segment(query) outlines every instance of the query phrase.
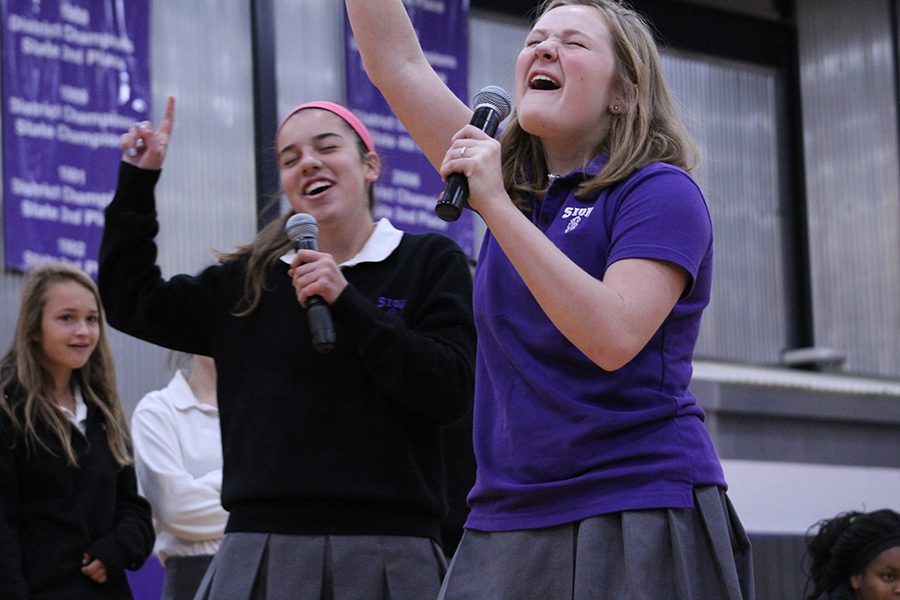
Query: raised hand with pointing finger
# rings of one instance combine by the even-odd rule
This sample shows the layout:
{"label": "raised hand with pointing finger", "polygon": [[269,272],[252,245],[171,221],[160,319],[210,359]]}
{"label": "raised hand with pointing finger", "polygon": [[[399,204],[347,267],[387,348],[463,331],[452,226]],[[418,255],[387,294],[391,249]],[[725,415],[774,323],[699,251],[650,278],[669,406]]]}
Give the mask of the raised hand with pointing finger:
{"label": "raised hand with pointing finger", "polygon": [[[215,358],[222,455],[221,504],[228,508],[228,527],[194,597],[203,600],[222,596],[244,600],[265,595],[310,600],[341,594],[378,600],[414,600],[437,597],[446,563],[438,542],[444,509],[445,481],[441,428],[467,413],[474,379],[475,343],[468,259],[452,239],[433,233],[409,234],[372,215],[381,163],[372,135],[362,120],[346,107],[324,100],[300,103],[284,116],[272,139],[281,189],[290,208],[233,252],[218,253],[218,261],[195,274],[182,273],[164,280],[156,260],[160,215],[169,208],[156,197],[175,115],[172,98],[158,127],[144,122],[123,135],[116,194],[106,208],[97,279],[110,325],[124,333],[157,345]],[[298,557],[312,557],[319,565],[256,579],[266,564],[294,564]],[[304,213],[303,224],[316,223],[315,244],[286,225],[296,213]],[[310,319],[309,297],[320,297],[315,318]],[[333,547],[338,560],[323,558],[321,547]],[[381,565],[362,574],[356,566],[372,562]],[[216,197],[201,206],[216,207]]]}
{"label": "raised hand with pointing finger", "polygon": [[142,169],[159,170],[164,162],[173,125],[174,117],[175,98],[169,95],[164,117],[158,129],[154,130],[150,121],[143,121],[132,126],[120,139],[120,146],[122,150],[122,160]]}

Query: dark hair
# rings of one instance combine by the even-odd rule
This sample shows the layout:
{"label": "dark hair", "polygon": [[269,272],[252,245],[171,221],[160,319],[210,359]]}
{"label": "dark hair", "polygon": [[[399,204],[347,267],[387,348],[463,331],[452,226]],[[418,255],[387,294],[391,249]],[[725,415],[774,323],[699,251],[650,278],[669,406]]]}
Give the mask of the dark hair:
{"label": "dark hair", "polygon": [[[281,256],[293,249],[293,242],[285,232],[285,225],[292,213],[289,212],[273,220],[260,230],[255,238],[251,243],[240,246],[232,252],[216,252],[217,258],[223,263],[246,260],[245,287],[243,298],[233,313],[240,318],[251,314],[258,306],[265,288],[265,272],[279,261]],[[348,130],[353,133],[361,159],[365,161],[369,155],[368,147],[351,125],[342,119],[342,121]],[[374,182],[368,186],[368,199],[370,212],[374,209],[375,201]],[[280,196],[276,196],[269,201],[263,210],[264,214],[273,206],[280,204]],[[324,110],[316,107],[302,110]]]}
{"label": "dark hair", "polygon": [[849,580],[851,576],[861,572],[877,553],[880,541],[900,537],[900,515],[888,508],[866,513],[855,511],[844,512],[832,518],[820,521],[813,526],[810,531],[818,529],[816,535],[807,535],[808,579],[804,599],[813,600],[825,593],[833,590]]}

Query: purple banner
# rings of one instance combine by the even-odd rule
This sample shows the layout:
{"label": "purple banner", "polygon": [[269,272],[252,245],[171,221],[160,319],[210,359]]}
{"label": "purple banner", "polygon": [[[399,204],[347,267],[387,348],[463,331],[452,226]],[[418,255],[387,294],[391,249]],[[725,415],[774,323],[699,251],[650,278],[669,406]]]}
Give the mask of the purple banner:
{"label": "purple banner", "polygon": [[[435,215],[434,208],[442,186],[440,177],[393,114],[387,103],[365,74],[357,47],[348,23],[345,24],[347,104],[365,123],[372,133],[377,149],[382,157],[383,171],[377,189],[376,218],[387,217],[400,229],[410,232],[434,231],[452,237],[471,257],[474,248],[472,213],[466,209],[457,221],[447,223]],[[432,65],[455,95],[468,104],[468,28],[469,0],[403,0],[425,53]],[[423,111],[429,110],[429,106],[422,106]]]}
{"label": "purple banner", "polygon": [[5,267],[25,272],[39,262],[51,260],[68,262],[95,276],[104,209],[112,197],[116,181],[120,137],[134,122],[149,119],[151,94],[149,71],[149,0],[2,0],[3,80],[3,192]]}

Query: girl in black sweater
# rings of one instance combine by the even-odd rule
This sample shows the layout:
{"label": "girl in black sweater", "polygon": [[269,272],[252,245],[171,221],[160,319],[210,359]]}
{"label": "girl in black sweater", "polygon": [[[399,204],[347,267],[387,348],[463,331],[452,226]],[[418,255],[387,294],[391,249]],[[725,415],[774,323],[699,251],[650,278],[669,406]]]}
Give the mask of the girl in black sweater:
{"label": "girl in black sweater", "polygon": [[[310,214],[318,223],[318,248],[295,251],[285,228],[290,212],[263,228],[252,243],[220,257],[222,262],[198,273],[163,279],[155,263],[156,207],[154,192],[169,142],[174,116],[173,98],[158,129],[136,126],[122,137],[123,156],[116,195],[108,207],[100,256],[99,286],[112,326],[160,346],[215,358],[223,451],[222,502],[230,514],[223,541],[196,598],[338,598],[420,600],[436,596],[446,564],[438,542],[446,495],[440,428],[464,415],[472,393],[475,341],[471,310],[471,279],[465,254],[451,239],[435,234],[408,235],[372,217],[373,187],[382,166],[366,127],[347,108],[328,102],[307,103],[292,109],[277,131],[276,148],[282,188],[294,212]],[[305,307],[311,295],[323,298],[333,319],[336,342],[325,354],[314,349]]]}
{"label": "girl in black sweater", "polygon": [[127,426],[117,394],[113,365],[105,336],[98,292],[91,278],[67,265],[57,264],[34,268],[25,280],[14,342],[0,363],[0,493],[0,597],[9,600],[115,599],[132,597],[124,570],[138,568],[152,550],[154,539],[149,505],[138,493],[129,451]]}

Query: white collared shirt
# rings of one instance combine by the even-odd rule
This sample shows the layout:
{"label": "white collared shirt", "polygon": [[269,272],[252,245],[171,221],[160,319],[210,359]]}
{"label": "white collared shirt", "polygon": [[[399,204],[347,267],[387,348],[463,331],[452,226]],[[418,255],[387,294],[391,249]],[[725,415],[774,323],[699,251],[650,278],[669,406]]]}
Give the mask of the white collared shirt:
{"label": "white collared shirt", "polygon": [[57,405],[66,417],[82,434],[86,434],[87,420],[87,407],[84,401],[82,393],[79,386],[75,383],[73,392],[75,407],[74,412],[61,405]]}
{"label": "white collared shirt", "polygon": [[199,402],[181,372],[177,372],[166,388],[148,393],[138,404],[132,417],[132,434],[135,452],[136,471],[140,490],[152,506],[157,539],[154,549],[163,564],[171,556],[211,555],[216,552],[223,536],[228,514],[221,505],[222,455],[218,407]]}
{"label": "white collared shirt", "polygon": [[[380,262],[386,259],[399,245],[402,238],[403,232],[395,228],[387,218],[382,218],[377,223],[375,228],[363,247],[355,256],[344,262],[340,263],[339,267],[348,267],[367,262]],[[281,260],[290,265],[296,255],[296,250],[292,250],[282,256]]]}

